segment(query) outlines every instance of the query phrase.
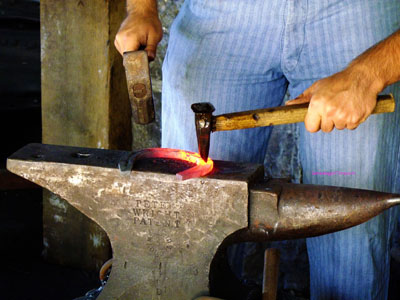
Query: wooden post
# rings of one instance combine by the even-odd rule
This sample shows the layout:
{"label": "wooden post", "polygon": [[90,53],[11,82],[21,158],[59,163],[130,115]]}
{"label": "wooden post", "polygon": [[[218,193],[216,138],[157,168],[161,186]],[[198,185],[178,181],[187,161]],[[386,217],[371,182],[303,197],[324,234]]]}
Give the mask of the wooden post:
{"label": "wooden post", "polygon": [[[117,0],[100,1],[96,0],[65,0],[61,1],[41,0],[41,50],[42,72],[42,113],[43,143],[86,147],[129,150],[132,144],[131,123],[131,111],[127,92],[125,75],[121,57],[114,47],[114,37],[125,14],[125,1]],[[99,269],[111,254],[108,240],[103,230],[58,196],[45,191],[43,220],[44,224],[44,253],[48,260],[52,262],[91,269]]]}

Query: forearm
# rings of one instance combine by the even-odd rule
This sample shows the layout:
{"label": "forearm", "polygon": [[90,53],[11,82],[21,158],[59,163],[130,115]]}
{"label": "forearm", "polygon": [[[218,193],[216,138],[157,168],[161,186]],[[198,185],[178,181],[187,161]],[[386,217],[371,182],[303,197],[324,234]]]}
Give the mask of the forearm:
{"label": "forearm", "polygon": [[360,80],[367,80],[372,84],[372,88],[379,92],[389,85],[400,80],[400,30],[399,30],[390,36],[369,49],[358,57],[349,65],[348,70],[361,74],[358,76],[365,76],[365,78],[360,78]]}
{"label": "forearm", "polygon": [[127,12],[130,13],[147,13],[151,12],[153,13],[158,13],[157,8],[157,0],[128,0],[126,1],[127,5]]}
{"label": "forearm", "polygon": [[297,98],[286,103],[291,105],[310,102],[307,114],[305,120],[305,126],[308,131],[315,132],[321,129],[325,132],[330,132],[335,128],[341,130],[345,128],[350,129],[354,129],[367,119],[376,105],[377,94],[382,91],[385,87],[395,82],[400,80],[400,30],[380,42],[363,53],[351,62],[348,67],[341,71],[330,76],[317,81],[308,88]]}

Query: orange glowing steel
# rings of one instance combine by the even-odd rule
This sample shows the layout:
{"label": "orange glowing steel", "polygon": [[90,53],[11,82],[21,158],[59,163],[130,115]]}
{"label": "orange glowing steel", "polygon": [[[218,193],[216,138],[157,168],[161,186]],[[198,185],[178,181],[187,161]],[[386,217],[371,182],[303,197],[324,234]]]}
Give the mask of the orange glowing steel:
{"label": "orange glowing steel", "polygon": [[212,171],[213,167],[213,162],[209,157],[206,163],[198,153],[193,152],[167,148],[149,148],[139,151],[135,156],[135,160],[142,158],[165,158],[176,159],[196,164],[197,165],[184,171],[180,172],[176,174],[177,179],[182,180],[204,176],[208,174]]}

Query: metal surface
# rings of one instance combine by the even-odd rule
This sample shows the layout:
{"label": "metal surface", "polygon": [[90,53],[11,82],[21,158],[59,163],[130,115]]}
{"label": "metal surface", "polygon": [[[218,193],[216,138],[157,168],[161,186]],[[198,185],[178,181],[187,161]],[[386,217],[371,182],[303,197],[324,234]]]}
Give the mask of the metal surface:
{"label": "metal surface", "polygon": [[[113,250],[113,266],[110,278],[102,293],[98,299],[189,299],[208,294],[208,278],[210,262],[219,245],[227,235],[247,226],[248,222],[248,182],[263,176],[263,168],[258,165],[215,162],[216,173],[206,178],[198,178],[185,181],[177,180],[173,169],[171,174],[151,171],[153,160],[143,160],[144,166],[139,163],[136,168],[147,168],[148,172],[135,170],[127,174],[120,171],[118,167],[119,162],[129,154],[129,152],[32,144],[20,150],[8,159],[8,169],[48,189],[61,196],[86,215],[98,223],[108,234]],[[163,164],[169,164],[168,160],[164,160]]]}
{"label": "metal surface", "polygon": [[231,244],[244,241],[261,241],[297,238],[318,235],[343,229],[362,223],[387,208],[399,204],[399,195],[336,187],[291,184],[280,180],[262,181],[263,168],[259,165],[216,161],[213,174],[205,178],[198,178],[180,182],[174,175],[180,167],[176,160],[150,159],[135,164],[131,172],[121,172],[117,166],[128,157],[130,152],[31,144],[12,155],[7,162],[7,169],[58,194],[100,225],[108,233],[113,249],[113,266],[110,278],[99,299],[190,299],[207,294],[209,286],[212,295],[225,299],[242,299],[243,286],[231,272],[226,259],[226,248]]}
{"label": "metal surface", "polygon": [[200,156],[202,157],[204,161],[207,161],[209,152],[210,142],[210,138],[212,127],[212,114],[215,110],[214,106],[210,103],[197,103],[190,106],[195,114],[195,120],[196,132],[198,143],[198,147]]}
{"label": "metal surface", "polygon": [[384,210],[400,203],[400,195],[364,190],[330,186],[324,186],[300,184],[294,184],[271,180],[254,186],[250,189],[250,211],[249,215],[252,233],[267,237],[274,240],[291,239],[315,236],[345,229],[362,223],[379,214]]}
{"label": "metal surface", "polygon": [[148,124],[155,120],[155,114],[152,93],[151,81],[148,58],[146,51],[141,50],[139,51],[135,51],[125,52],[123,55],[123,63],[125,68],[126,74],[129,98],[131,103],[132,113],[135,122],[139,124]]}
{"label": "metal surface", "polygon": [[228,246],[241,242],[295,239],[316,236],[341,230],[360,224],[379,214],[386,209],[400,204],[400,195],[365,190],[345,188],[340,187],[296,184],[289,183],[285,180],[267,180],[250,186],[249,211],[249,227],[238,231],[226,238],[219,248],[211,264],[210,283],[210,292],[214,295],[225,299],[236,300],[244,299],[247,293],[246,286],[232,273],[226,257],[226,250]]}

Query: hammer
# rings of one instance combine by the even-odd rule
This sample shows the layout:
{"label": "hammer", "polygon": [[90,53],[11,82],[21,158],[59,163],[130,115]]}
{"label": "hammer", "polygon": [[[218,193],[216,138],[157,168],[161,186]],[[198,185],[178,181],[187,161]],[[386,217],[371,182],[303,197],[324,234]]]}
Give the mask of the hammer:
{"label": "hammer", "polygon": [[153,103],[151,82],[148,57],[146,51],[142,50],[134,51],[124,52],[123,57],[123,63],[125,68],[127,81],[128,92],[131,105],[132,113],[134,120],[137,124],[148,124],[154,121],[155,117],[154,105]]}
{"label": "hammer", "polygon": [[[211,103],[205,102],[192,104],[191,108],[195,114],[195,120],[196,132],[198,143],[199,153],[203,160],[207,161],[209,150],[211,133],[217,131],[225,131],[277,125],[303,122],[307,113],[309,103],[295,105],[245,111],[241,112],[230,113],[214,116],[212,114],[215,109]],[[387,95],[379,95],[377,99],[377,103],[375,108],[372,113],[373,114],[392,112],[395,110],[395,102],[392,94]]]}

